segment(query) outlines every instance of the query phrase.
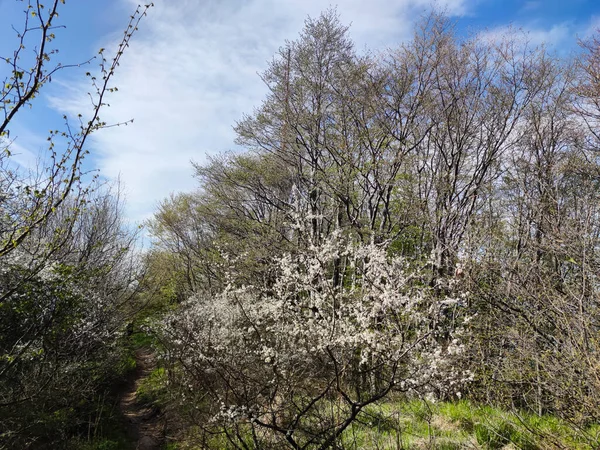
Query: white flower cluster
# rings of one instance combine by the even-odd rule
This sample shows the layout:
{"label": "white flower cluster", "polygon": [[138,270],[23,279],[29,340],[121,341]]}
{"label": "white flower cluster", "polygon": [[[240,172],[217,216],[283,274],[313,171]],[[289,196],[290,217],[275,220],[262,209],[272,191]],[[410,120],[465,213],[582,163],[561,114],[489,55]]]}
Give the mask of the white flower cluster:
{"label": "white flower cluster", "polygon": [[[384,246],[351,244],[339,233],[335,233],[322,244],[310,246],[308,250],[294,255],[285,255],[276,261],[277,279],[269,288],[254,286],[236,287],[233,282],[219,295],[212,298],[194,297],[164,321],[165,339],[170,357],[182,362],[188,377],[185,384],[219,385],[221,389],[240,390],[228,396],[231,401],[218,411],[218,417],[231,417],[235,409],[238,418],[240,405],[252,409],[263,408],[270,394],[292,390],[320,377],[349,376],[353,369],[355,373],[391,373],[392,368],[402,367],[392,382],[402,390],[415,390],[441,378],[440,371],[453,372],[446,386],[457,386],[470,375],[452,368],[453,359],[462,353],[464,347],[457,333],[447,342],[436,338],[430,324],[438,321],[442,308],[457,308],[461,299],[450,299],[432,307],[428,288],[413,282],[419,278],[418,273],[412,273],[403,258],[388,256]],[[234,383],[247,383],[240,387]],[[242,396],[246,404],[239,403]]]}

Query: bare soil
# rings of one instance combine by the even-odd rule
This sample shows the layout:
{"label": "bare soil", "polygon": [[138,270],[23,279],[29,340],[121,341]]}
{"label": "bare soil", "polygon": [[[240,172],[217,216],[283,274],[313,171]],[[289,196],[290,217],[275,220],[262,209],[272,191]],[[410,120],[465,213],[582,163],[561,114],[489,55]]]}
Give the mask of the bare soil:
{"label": "bare soil", "polygon": [[137,399],[136,392],[141,383],[152,371],[156,365],[152,353],[149,349],[138,349],[135,356],[136,362],[136,370],[124,388],[120,395],[119,406],[122,414],[126,422],[125,425],[133,445],[133,448],[137,450],[158,450],[162,448],[165,442],[166,421],[160,411],[155,407],[143,404]]}

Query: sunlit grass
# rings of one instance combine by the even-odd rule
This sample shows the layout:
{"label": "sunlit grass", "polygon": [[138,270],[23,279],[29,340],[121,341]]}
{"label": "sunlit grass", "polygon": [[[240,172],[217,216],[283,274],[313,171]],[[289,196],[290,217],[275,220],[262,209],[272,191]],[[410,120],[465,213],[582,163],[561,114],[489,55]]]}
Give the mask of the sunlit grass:
{"label": "sunlit grass", "polygon": [[599,448],[600,444],[599,435],[600,425],[579,429],[553,416],[539,416],[528,413],[513,413],[486,406],[477,406],[467,401],[434,403],[418,400],[411,401],[389,401],[368,407],[343,437],[340,443],[341,448],[364,449],[507,449],[540,450],[550,448],[587,449]]}
{"label": "sunlit grass", "polygon": [[[339,450],[455,450],[467,449],[538,450],[554,449],[591,450],[600,448],[600,424],[581,428],[553,416],[546,415],[542,416],[524,412],[511,412],[488,406],[478,406],[468,401],[446,402],[435,403],[422,400],[411,400],[395,399],[367,406],[359,415],[354,423],[347,428],[332,448]],[[236,448],[222,435],[216,435],[204,442],[204,448]],[[260,430],[259,434],[264,438],[263,443],[278,443],[272,448],[287,448],[281,435],[273,435],[269,438],[270,430]],[[247,448],[254,448],[252,441],[250,429],[247,425],[240,428]],[[194,441],[194,433],[189,433],[190,442],[180,442],[178,448],[196,448],[186,445]],[[329,409],[336,415],[340,413],[335,408],[336,403],[332,403]]]}

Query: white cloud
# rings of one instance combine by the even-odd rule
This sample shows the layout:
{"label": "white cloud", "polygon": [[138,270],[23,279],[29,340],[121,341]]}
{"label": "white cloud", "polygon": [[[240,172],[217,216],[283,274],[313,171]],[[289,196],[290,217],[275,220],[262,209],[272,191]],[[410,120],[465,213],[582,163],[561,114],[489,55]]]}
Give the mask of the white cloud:
{"label": "white cloud", "polygon": [[[29,148],[20,144],[16,140],[7,145],[11,155],[10,162],[16,170],[33,173],[33,172],[37,171],[39,164],[39,152],[34,152]],[[4,149],[4,146],[0,147]]]}
{"label": "white cloud", "polygon": [[552,26],[549,30],[541,29],[534,29],[526,30],[530,39],[532,44],[537,45],[545,44],[557,47],[566,41],[572,38],[573,34],[571,23],[565,22]]}
{"label": "white cloud", "polygon": [[580,38],[587,39],[599,33],[600,33],[600,15],[596,15],[591,17],[585,29],[581,34]]}
{"label": "white cloud", "polygon": [[545,45],[554,49],[558,49],[565,43],[572,43],[575,31],[571,22],[564,22],[556,24],[549,28],[541,28],[533,25],[525,26],[521,26],[509,25],[496,27],[483,32],[478,37],[483,40],[498,41],[508,37],[518,37],[521,32],[523,41],[533,47]]}
{"label": "white cloud", "polygon": [[[204,161],[206,155],[231,149],[235,137],[232,128],[236,120],[259,104],[267,91],[257,75],[265,69],[268,61],[286,39],[295,39],[308,15],[316,17],[328,4],[319,0],[207,0],[200,2],[193,0],[168,1],[158,0],[131,43],[115,78],[120,91],[109,100],[112,106],[102,112],[103,120],[112,123],[134,118],[135,122],[130,126],[107,129],[95,135],[93,142],[95,162],[104,176],[113,179],[120,177],[125,187],[130,219],[141,220],[152,215],[157,202],[174,192],[190,190],[195,185],[189,160]],[[431,0],[339,0],[338,9],[343,23],[352,23],[350,33],[360,50],[367,46],[374,49],[394,45],[410,35],[415,18],[432,6]],[[451,14],[466,14],[468,0],[441,0],[435,4]],[[72,112],[81,110],[80,95],[54,100],[55,107]],[[138,0],[122,0],[134,5]]]}
{"label": "white cloud", "polygon": [[45,137],[29,131],[29,129],[21,124],[14,124],[10,130],[10,139],[0,139],[0,150],[8,149],[10,153],[10,157],[1,162],[3,167],[18,171],[22,175],[28,175],[32,176],[39,175],[43,167],[49,167],[52,163],[50,158],[50,154],[47,150],[49,144]]}

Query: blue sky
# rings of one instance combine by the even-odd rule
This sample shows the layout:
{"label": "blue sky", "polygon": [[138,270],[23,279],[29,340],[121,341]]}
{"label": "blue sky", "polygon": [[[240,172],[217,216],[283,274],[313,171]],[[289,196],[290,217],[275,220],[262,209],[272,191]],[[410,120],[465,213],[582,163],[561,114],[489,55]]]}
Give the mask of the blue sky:
{"label": "blue sky", "polygon": [[[201,162],[209,155],[234,148],[232,125],[259,104],[267,92],[257,74],[265,69],[269,60],[286,39],[295,39],[307,15],[316,16],[330,5],[336,5],[343,22],[351,24],[350,34],[359,50],[366,47],[375,50],[392,47],[411,37],[413,23],[433,5],[430,0],[246,0],[155,0],[155,5],[134,38],[114,81],[120,91],[109,99],[111,106],[101,114],[104,120],[112,124],[134,118],[134,125],[104,130],[96,135],[90,144],[91,156],[85,164],[90,168],[98,168],[106,179],[121,179],[127,198],[127,215],[131,221],[143,221],[151,216],[158,202],[173,192],[188,191],[195,187],[190,160]],[[460,33],[485,30],[489,33],[501,32],[509,25],[522,28],[534,44],[546,43],[562,55],[575,51],[578,37],[586,37],[600,27],[600,0],[438,0],[437,4],[455,19]],[[59,61],[65,64],[83,62],[95,54],[100,47],[110,48],[117,41],[138,2],[131,0],[67,0],[60,12],[60,21],[67,28],[56,30]],[[31,110],[25,112],[11,128],[11,138],[16,137],[13,150],[19,163],[25,167],[34,165],[39,154],[43,155],[47,130],[61,126],[63,113],[72,115],[90,110],[85,94],[89,89],[84,75],[93,65],[63,72],[55,77]],[[9,55],[15,41],[11,26],[21,27],[23,2],[16,0],[0,0],[0,56]],[[0,76],[5,77],[4,67],[0,66]]]}

